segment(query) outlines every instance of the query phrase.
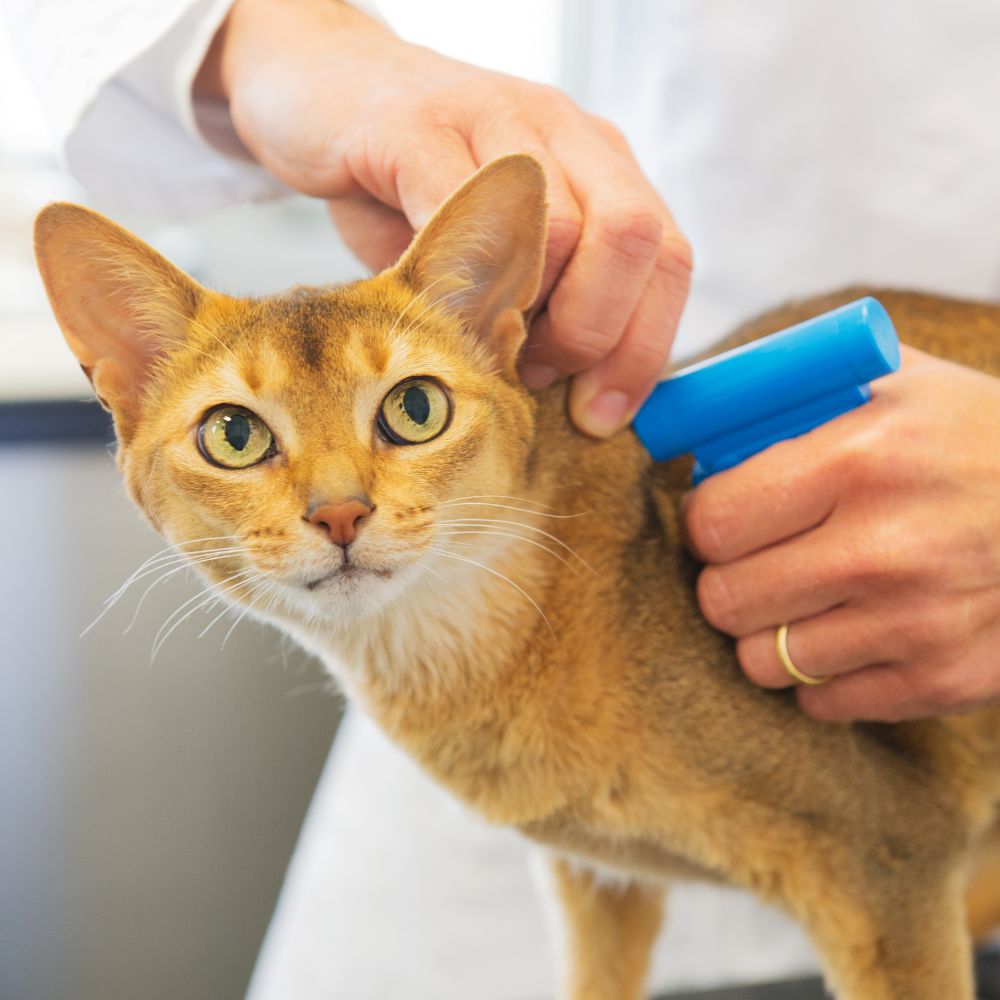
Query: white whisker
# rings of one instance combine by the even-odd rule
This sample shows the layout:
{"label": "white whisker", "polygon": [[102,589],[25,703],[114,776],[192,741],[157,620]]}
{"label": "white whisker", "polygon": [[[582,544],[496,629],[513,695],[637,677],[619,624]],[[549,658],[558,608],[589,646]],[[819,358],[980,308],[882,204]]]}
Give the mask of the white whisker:
{"label": "white whisker", "polygon": [[[169,636],[185,619],[215,598],[214,594],[207,598],[203,597],[216,589],[226,589],[233,581],[237,581],[237,585],[259,575],[258,571],[251,569],[244,569],[234,574],[217,584],[212,584],[200,591],[180,605],[164,622],[154,637],[151,655],[151,663],[155,660],[158,653]],[[182,614],[191,604],[195,604],[187,612]]]}
{"label": "white whisker", "polygon": [[[226,604],[222,611],[212,619],[210,623],[198,634],[197,638],[200,639],[204,637],[218,621],[222,619],[227,614],[234,610],[230,605]],[[211,605],[206,613],[210,613],[214,606],[215,605]],[[216,602],[217,603],[219,599],[217,597]]]}
{"label": "white whisker", "polygon": [[[218,555],[206,554],[202,556],[183,557],[176,566],[166,564],[148,572],[161,572],[162,574],[149,585],[140,598],[131,619],[122,634],[128,633],[134,625],[145,601],[150,592],[158,585],[170,577],[187,569],[220,560],[242,550],[234,548],[232,551],[226,550]],[[108,610],[114,605],[109,605]]]}
{"label": "white whisker", "polygon": [[[489,507],[512,510],[523,513],[554,519],[573,519],[593,514],[594,510],[589,510],[568,514],[549,513],[553,508],[543,505],[549,509],[545,511],[516,506],[512,504],[506,504],[498,503],[493,500],[464,498],[450,500],[434,505],[434,509],[455,506],[466,506]],[[519,500],[525,503],[536,503],[525,498],[513,497],[498,497],[496,499],[504,499]]]}
{"label": "white whisker", "polygon": [[554,557],[574,573],[579,573],[578,568],[571,563],[558,552],[538,541],[510,531],[481,527],[452,529],[439,532],[441,536],[450,538],[459,535],[480,535],[484,536],[491,535],[516,539],[541,549]]}
{"label": "white whisker", "polygon": [[230,627],[223,639],[220,649],[224,649],[227,641],[235,629],[243,619],[253,608],[253,603],[260,594],[266,593],[270,586],[270,581],[264,579],[263,583],[258,582],[246,597],[247,605]]}
{"label": "white whisker", "polygon": [[460,519],[441,520],[437,524],[467,527],[489,527],[499,525],[511,526],[536,533],[554,542],[575,558],[592,573],[597,574],[589,564],[566,543],[554,535],[536,526],[522,522],[496,518],[464,518]]}
{"label": "white whisker", "polygon": [[453,498],[435,505],[435,507],[445,506],[459,503],[463,501],[480,500],[516,500],[521,502],[530,504],[550,510],[555,510],[552,506],[541,502],[518,496],[497,494],[474,494]]}
{"label": "white whisker", "polygon": [[555,639],[555,632],[540,605],[521,587],[508,577],[489,566],[445,549],[430,547],[429,551],[478,567],[506,582],[528,600],[538,613]]}
{"label": "white whisker", "polygon": [[158,573],[162,574],[144,592],[137,605],[129,625],[123,630],[123,634],[130,630],[136,619],[146,597],[153,588],[168,577],[186,568],[217,560],[242,551],[238,546],[229,548],[212,550],[191,554],[176,553],[161,557],[157,564],[146,568],[141,567],[133,573],[119,589],[106,600],[100,613],[79,635],[83,637],[100,622],[109,611],[118,603],[133,584],[148,576]]}
{"label": "white whisker", "polygon": [[165,560],[169,560],[186,555],[180,546],[209,541],[232,540],[233,536],[218,536],[192,540],[188,542],[179,543],[175,546],[169,546],[147,558],[123,583],[110,597],[106,599],[105,603],[112,603],[129,585],[136,577],[146,569]]}

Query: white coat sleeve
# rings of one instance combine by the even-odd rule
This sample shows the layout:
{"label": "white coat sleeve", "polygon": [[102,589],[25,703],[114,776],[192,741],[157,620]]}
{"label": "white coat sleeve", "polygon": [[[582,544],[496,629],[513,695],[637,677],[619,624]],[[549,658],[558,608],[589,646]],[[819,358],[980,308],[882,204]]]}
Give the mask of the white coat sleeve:
{"label": "white coat sleeve", "polygon": [[[217,30],[233,0],[3,0],[8,26],[48,114],[52,129],[72,174],[94,198],[116,210],[184,217],[194,216],[229,204],[277,197],[289,190],[254,162],[234,132],[225,103],[192,98],[192,83]],[[367,2],[353,4],[374,13]]]}

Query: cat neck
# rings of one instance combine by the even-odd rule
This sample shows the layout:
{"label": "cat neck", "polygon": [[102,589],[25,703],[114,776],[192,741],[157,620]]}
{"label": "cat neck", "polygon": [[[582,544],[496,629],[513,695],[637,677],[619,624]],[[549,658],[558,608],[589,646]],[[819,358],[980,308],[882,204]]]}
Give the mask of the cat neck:
{"label": "cat neck", "polygon": [[535,774],[536,802],[527,803],[522,789],[515,788],[514,773],[524,773],[510,757],[512,734],[523,731],[545,732],[546,672],[552,666],[545,654],[554,641],[555,628],[544,611],[548,589],[555,584],[542,551],[523,552],[512,546],[476,555],[475,563],[456,563],[440,586],[404,596],[379,615],[345,628],[298,630],[301,643],[317,653],[351,698],[397,743],[451,790],[499,822],[510,823],[533,818],[552,805],[539,792],[549,782]]}

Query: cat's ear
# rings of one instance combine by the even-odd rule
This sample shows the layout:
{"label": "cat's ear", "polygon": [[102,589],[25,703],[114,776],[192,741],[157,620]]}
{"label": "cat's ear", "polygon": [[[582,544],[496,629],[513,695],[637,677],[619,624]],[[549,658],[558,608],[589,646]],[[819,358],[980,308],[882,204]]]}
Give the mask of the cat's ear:
{"label": "cat's ear", "polygon": [[516,377],[514,364],[525,335],[524,317],[538,294],[544,261],[546,234],[545,176],[540,163],[525,154],[514,154],[491,161],[475,174],[448,199],[416,237],[395,268],[397,275],[426,302],[437,304],[460,316],[468,328],[488,346],[509,376]]}
{"label": "cat's ear", "polygon": [[136,419],[143,388],[153,372],[156,360],[184,339],[187,323],[196,311],[203,289],[138,238],[96,212],[70,203],[54,203],[42,210],[35,223],[35,249],[38,266],[54,313],[66,339],[104,406],[112,411],[118,423],[130,424]]}

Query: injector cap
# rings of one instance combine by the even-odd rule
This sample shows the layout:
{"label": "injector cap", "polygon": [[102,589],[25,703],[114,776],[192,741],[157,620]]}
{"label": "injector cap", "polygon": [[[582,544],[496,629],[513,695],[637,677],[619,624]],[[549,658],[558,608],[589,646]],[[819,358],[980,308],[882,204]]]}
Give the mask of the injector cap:
{"label": "injector cap", "polygon": [[901,361],[898,337],[886,310],[875,298],[865,297],[789,328],[685,368],[659,383],[634,419],[633,428],[650,455],[659,462],[692,451],[696,460],[693,475],[694,482],[734,465],[778,441],[800,435],[866,402],[870,397],[869,382],[897,370]]}

